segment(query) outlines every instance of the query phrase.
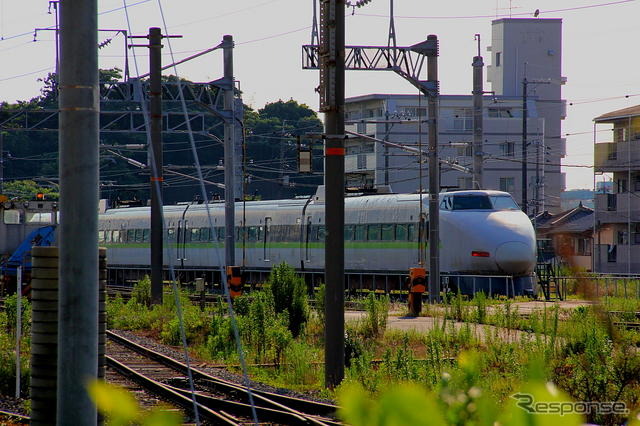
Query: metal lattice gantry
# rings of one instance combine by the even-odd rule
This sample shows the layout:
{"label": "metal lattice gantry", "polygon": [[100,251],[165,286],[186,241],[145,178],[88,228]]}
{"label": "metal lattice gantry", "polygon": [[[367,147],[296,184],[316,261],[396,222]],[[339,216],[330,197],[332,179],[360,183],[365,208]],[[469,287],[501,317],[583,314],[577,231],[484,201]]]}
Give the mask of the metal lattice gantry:
{"label": "metal lattice gantry", "polygon": [[[415,45],[406,47],[380,46],[345,46],[345,70],[354,70],[394,71],[416,87],[427,96],[434,97],[438,95],[438,82],[420,79],[426,57],[432,55],[436,56],[438,51],[438,40],[426,40]],[[321,69],[322,57],[327,55],[319,45],[302,45],[302,69]],[[324,91],[320,90],[321,107],[327,103],[323,96]]]}
{"label": "metal lattice gantry", "polygon": [[[163,119],[162,123],[163,133],[183,133],[188,130],[187,119],[193,132],[207,135],[224,120],[233,120],[230,114],[223,109],[222,100],[226,83],[221,81],[205,83],[162,82]],[[148,102],[149,82],[132,79],[124,82],[100,83],[100,132],[147,133],[147,126],[141,102]],[[32,108],[0,110],[0,130],[23,130],[58,131],[58,109],[53,107],[40,109]],[[235,118],[242,120],[242,108],[236,105]],[[187,105],[189,112],[185,118],[180,93]],[[240,101],[235,103],[242,105]]]}

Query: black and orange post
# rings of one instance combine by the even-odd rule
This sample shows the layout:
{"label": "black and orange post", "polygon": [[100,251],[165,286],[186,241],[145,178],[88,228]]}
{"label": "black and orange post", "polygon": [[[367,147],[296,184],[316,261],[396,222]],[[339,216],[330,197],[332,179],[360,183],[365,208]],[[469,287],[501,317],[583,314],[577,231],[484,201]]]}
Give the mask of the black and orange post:
{"label": "black and orange post", "polygon": [[241,266],[226,266],[227,280],[227,284],[229,288],[229,293],[232,300],[242,295],[244,281]]}
{"label": "black and orange post", "polygon": [[407,281],[409,294],[408,297],[408,307],[410,316],[420,316],[422,305],[422,295],[426,290],[427,271],[422,267],[409,268],[409,276]]}

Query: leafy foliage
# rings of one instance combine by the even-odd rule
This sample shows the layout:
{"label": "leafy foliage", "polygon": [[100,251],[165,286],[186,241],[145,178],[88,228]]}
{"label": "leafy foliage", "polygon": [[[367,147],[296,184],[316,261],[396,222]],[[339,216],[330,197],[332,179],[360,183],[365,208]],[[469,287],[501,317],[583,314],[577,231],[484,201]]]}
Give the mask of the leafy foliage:
{"label": "leafy foliage", "polygon": [[35,200],[38,193],[43,193],[45,200],[57,200],[59,197],[59,193],[55,190],[51,188],[41,186],[31,180],[15,180],[7,182],[3,185],[3,194],[7,196],[11,199],[20,200]]}
{"label": "leafy foliage", "polygon": [[151,304],[151,283],[150,278],[147,274],[142,279],[137,282],[134,286],[131,297],[135,302],[143,305],[150,306]]}
{"label": "leafy foliage", "polygon": [[89,394],[99,410],[108,420],[108,424],[116,426],[121,425],[139,424],[145,426],[149,425],[168,426],[176,426],[183,423],[180,415],[174,411],[161,407],[157,407],[150,411],[143,411],[135,399],[132,394],[123,389],[111,384],[96,380],[90,383],[88,387]]}
{"label": "leafy foliage", "polygon": [[283,262],[272,269],[268,282],[269,287],[273,296],[274,308],[276,313],[286,312],[288,319],[288,327],[294,337],[298,337],[308,318],[308,300],[306,290],[306,285],[303,278],[295,274],[295,270],[290,266]]}

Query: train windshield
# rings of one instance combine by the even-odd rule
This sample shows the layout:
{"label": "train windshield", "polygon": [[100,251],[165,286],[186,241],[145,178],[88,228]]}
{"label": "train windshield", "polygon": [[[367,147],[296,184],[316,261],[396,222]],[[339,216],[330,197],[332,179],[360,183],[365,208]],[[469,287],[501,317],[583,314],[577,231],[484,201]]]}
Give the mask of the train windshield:
{"label": "train windshield", "polygon": [[468,195],[458,195],[451,197],[446,197],[440,206],[448,210],[519,210],[519,207],[511,197],[507,195],[477,195],[472,194]]}
{"label": "train windshield", "polygon": [[505,195],[495,195],[490,197],[491,201],[493,205],[494,210],[520,210],[520,208],[516,202],[515,202],[511,196]]}
{"label": "train windshield", "polygon": [[488,196],[484,195],[459,195],[453,197],[452,204],[452,210],[492,210],[493,206]]}

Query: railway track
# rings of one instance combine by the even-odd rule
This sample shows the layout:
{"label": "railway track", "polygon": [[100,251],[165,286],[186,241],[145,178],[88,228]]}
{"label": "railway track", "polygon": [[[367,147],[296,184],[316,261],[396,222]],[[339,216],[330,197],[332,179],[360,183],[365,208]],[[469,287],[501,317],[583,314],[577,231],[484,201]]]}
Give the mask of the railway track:
{"label": "railway track", "polygon": [[0,410],[0,425],[30,424],[30,418],[17,413],[12,412],[3,410]]}
{"label": "railway track", "polygon": [[[254,424],[253,411],[261,423],[308,425],[334,425],[341,424],[333,418],[337,407],[329,404],[258,390],[251,390],[254,406],[250,404],[249,394],[244,386],[224,380],[197,369],[191,369],[196,389],[195,398],[201,418],[206,421],[217,424]],[[109,331],[107,335],[109,340],[107,362],[108,367],[127,377],[164,400],[182,408],[193,418],[193,404],[187,381],[187,366],[181,362],[147,348]]]}

